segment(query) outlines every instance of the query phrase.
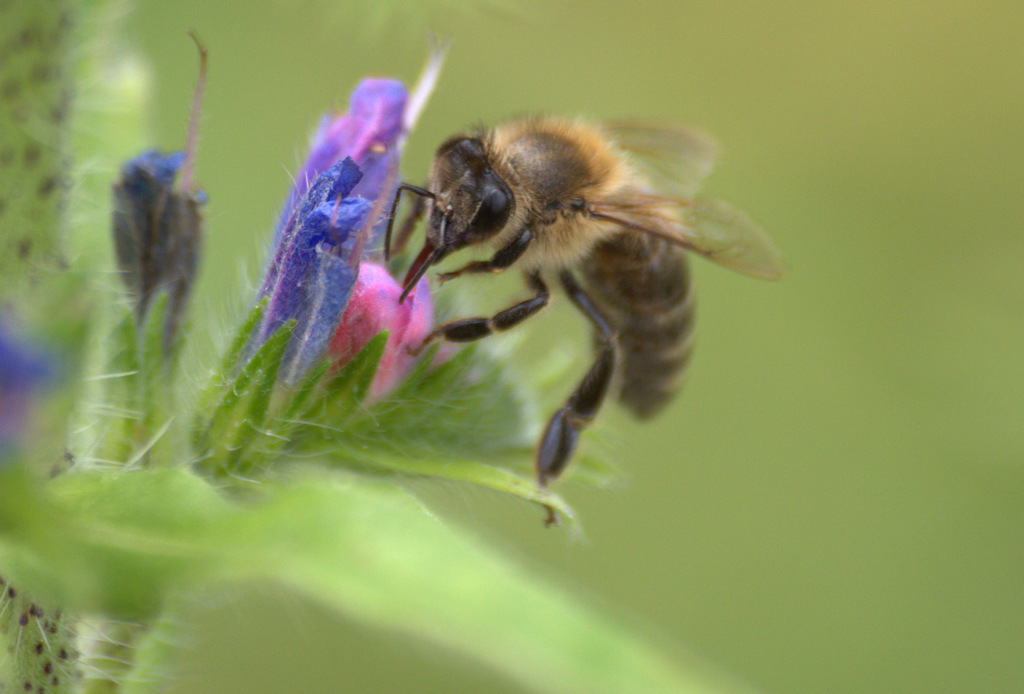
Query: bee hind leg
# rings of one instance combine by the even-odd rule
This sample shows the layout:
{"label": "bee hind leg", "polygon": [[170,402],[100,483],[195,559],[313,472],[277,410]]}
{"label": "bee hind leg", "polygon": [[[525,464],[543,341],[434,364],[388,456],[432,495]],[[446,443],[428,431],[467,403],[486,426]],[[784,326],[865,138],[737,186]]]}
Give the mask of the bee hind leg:
{"label": "bee hind leg", "polygon": [[[539,486],[544,487],[559,476],[568,463],[577,444],[581,431],[593,421],[604,399],[612,379],[616,362],[616,336],[614,331],[570,273],[566,271],[560,275],[560,279],[569,297],[596,328],[599,339],[597,358],[562,408],[555,412],[549,421],[541,438],[536,457],[536,469]],[[548,526],[557,523],[557,517],[549,506]]]}

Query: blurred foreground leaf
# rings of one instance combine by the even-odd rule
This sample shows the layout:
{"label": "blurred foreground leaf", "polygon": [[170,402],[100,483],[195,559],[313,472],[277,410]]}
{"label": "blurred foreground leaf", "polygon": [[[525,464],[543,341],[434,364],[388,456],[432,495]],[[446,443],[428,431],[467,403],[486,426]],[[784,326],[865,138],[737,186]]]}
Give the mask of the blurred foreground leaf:
{"label": "blurred foreground leaf", "polygon": [[50,481],[45,488],[19,470],[7,470],[0,479],[0,562],[14,580],[34,585],[41,595],[81,613],[152,619],[158,617],[162,598],[188,588],[230,581],[268,581],[286,584],[339,614],[437,642],[468,655],[533,690],[557,692],[673,692],[714,690],[701,676],[687,672],[613,618],[582,605],[563,590],[535,577],[460,531],[431,517],[415,500],[396,486],[355,476],[335,476],[280,485],[266,484],[264,497],[232,502],[184,470],[147,470],[117,474],[72,474]]}

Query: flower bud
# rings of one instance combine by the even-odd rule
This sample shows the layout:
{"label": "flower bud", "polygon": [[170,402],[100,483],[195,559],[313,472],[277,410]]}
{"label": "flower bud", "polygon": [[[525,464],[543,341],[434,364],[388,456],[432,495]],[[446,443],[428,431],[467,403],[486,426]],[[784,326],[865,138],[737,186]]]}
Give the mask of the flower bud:
{"label": "flower bud", "polygon": [[[137,323],[142,323],[150,303],[158,292],[163,291],[169,295],[163,322],[163,347],[165,355],[172,351],[194,282],[202,243],[202,219],[200,209],[207,197],[193,182],[193,171],[197,148],[199,116],[207,69],[207,51],[196,34],[192,33],[200,55],[199,74],[193,98],[188,134],[184,151],[163,154],[155,150],[148,150],[123,164],[120,180],[113,187],[112,229],[117,262],[127,288],[133,295]],[[177,187],[174,182],[180,171],[181,176]]]}
{"label": "flower bud", "polygon": [[141,323],[152,300],[158,291],[165,291],[169,297],[164,320],[164,350],[169,351],[175,340],[195,278],[202,242],[201,206],[207,199],[201,190],[176,190],[175,177],[186,161],[185,152],[163,154],[155,150],[149,150],[123,164],[120,180],[113,187],[112,229],[117,262],[123,281],[133,296],[137,321]]}
{"label": "flower bud", "polygon": [[[348,359],[381,329],[392,331],[375,388],[379,393],[392,386],[414,360],[405,349],[428,333],[433,318],[428,283],[423,281],[409,303],[398,305],[402,287],[379,265],[360,272],[360,263],[370,257],[367,251],[382,234],[399,181],[398,170],[401,145],[406,131],[413,125],[437,79],[444,53],[438,49],[431,57],[411,100],[405,87],[394,79],[366,78],[353,90],[347,113],[325,115],[311,142],[309,156],[297,175],[274,233],[274,253],[259,294],[269,302],[249,350],[255,349],[287,321],[297,321],[279,372],[285,384],[294,386],[332,344],[332,355],[343,351]],[[341,319],[352,294],[354,298],[346,320]]]}
{"label": "flower bud", "polygon": [[356,354],[380,331],[389,330],[389,337],[369,392],[371,399],[377,399],[391,390],[407,375],[415,360],[409,350],[419,347],[433,325],[433,308],[428,279],[422,278],[403,303],[399,304],[398,299],[402,292],[402,286],[385,268],[374,263],[364,262],[360,267],[357,282],[340,322],[328,348],[328,355],[338,364],[344,364]]}

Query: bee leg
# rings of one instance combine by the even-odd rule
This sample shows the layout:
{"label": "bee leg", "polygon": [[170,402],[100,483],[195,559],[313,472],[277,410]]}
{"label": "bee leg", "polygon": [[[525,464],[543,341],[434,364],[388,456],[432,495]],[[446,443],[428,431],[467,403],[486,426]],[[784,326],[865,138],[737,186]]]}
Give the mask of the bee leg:
{"label": "bee leg", "polygon": [[438,274],[438,279],[441,284],[464,273],[499,273],[513,264],[524,254],[533,239],[533,235],[529,228],[524,227],[516,237],[507,245],[498,251],[488,261],[473,261],[453,271]]}
{"label": "bee leg", "polygon": [[399,254],[403,252],[416,226],[423,218],[427,208],[428,198],[423,196],[418,196],[414,198],[412,208],[402,220],[401,224],[395,233],[390,252],[393,254]]}
{"label": "bee leg", "polygon": [[[421,220],[426,209],[426,200],[434,198],[434,194],[427,190],[407,183],[401,183],[396,190],[392,203],[385,234],[384,245],[384,260],[389,261],[392,255],[402,252],[416,224]],[[393,241],[392,233],[398,206],[402,195],[406,191],[414,193],[418,196],[414,199],[413,208],[403,220]]]}
{"label": "bee leg", "polygon": [[549,299],[549,292],[538,271],[526,274],[527,283],[536,291],[534,296],[497,313],[492,317],[474,317],[452,321],[439,326],[426,337],[419,347],[410,351],[414,355],[419,353],[434,340],[441,338],[454,342],[465,342],[477,340],[495,332],[501,332],[516,325],[546,306]]}
{"label": "bee leg", "polygon": [[[561,272],[560,279],[570,299],[587,317],[596,328],[599,339],[597,358],[564,406],[553,414],[548,423],[539,445],[536,460],[538,483],[542,488],[560,475],[568,462],[577,444],[580,432],[590,424],[596,415],[606,395],[616,365],[616,351],[615,332],[574,279],[570,271]],[[549,508],[548,526],[558,521],[553,510]]]}

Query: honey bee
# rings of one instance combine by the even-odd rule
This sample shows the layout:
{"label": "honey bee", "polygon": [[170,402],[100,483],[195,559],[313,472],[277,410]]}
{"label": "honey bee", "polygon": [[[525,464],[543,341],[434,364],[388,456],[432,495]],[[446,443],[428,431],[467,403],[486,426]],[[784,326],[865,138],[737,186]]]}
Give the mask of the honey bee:
{"label": "honey bee", "polygon": [[442,282],[466,273],[499,273],[515,264],[522,268],[533,296],[489,317],[472,317],[441,324],[424,340],[424,346],[437,339],[464,343],[512,328],[547,305],[550,293],[543,275],[555,274],[566,293],[595,329],[595,361],[566,402],[550,419],[538,446],[535,461],[538,484],[545,487],[564,471],[583,429],[593,421],[609,389],[633,415],[646,419],[664,406],[674,392],[692,351],[694,299],[685,251],[692,251],[746,274],[769,279],[780,278],[785,270],[778,250],[765,233],[744,214],[719,201],[697,197],[698,188],[712,167],[717,147],[706,135],[682,127],[628,123],[598,125],[551,117],[530,117],[446,140],[437,150],[425,189],[403,182],[396,193],[385,238],[385,258],[391,255],[394,216],[403,191],[418,195],[417,211],[397,233],[394,246],[403,246],[420,214],[427,213],[426,242],[406,274],[402,299],[429,268],[459,249],[486,243],[496,249],[489,260],[477,260],[438,276]]}

